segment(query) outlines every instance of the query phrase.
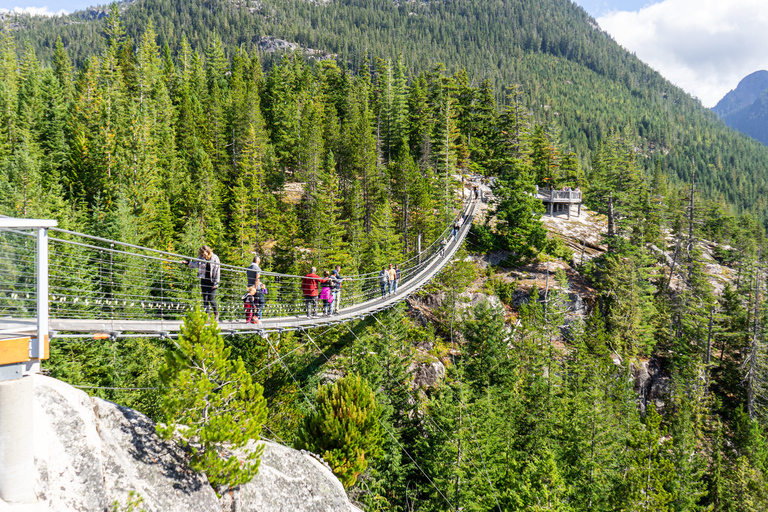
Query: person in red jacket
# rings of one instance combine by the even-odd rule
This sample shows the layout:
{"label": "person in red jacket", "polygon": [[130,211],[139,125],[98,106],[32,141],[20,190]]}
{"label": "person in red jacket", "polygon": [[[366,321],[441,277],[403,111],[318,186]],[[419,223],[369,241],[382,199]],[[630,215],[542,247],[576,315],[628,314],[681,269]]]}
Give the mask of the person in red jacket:
{"label": "person in red jacket", "polygon": [[319,286],[324,280],[320,278],[320,276],[316,274],[316,268],[312,266],[311,272],[302,279],[301,287],[305,302],[307,317],[310,318],[317,315],[317,309],[319,290]]}

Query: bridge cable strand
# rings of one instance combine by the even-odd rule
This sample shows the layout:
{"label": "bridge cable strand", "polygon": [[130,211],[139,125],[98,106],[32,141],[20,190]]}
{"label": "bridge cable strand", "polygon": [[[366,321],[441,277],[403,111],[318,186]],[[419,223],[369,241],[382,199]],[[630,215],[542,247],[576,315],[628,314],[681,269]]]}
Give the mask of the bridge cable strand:
{"label": "bridge cable strand", "polygon": [[[484,469],[486,478],[493,492],[497,507],[501,510],[500,505],[496,496],[496,492],[495,487],[490,478],[485,464],[484,457],[477,440],[473,426],[472,431],[476,446],[480,455]],[[458,378],[458,372],[457,375],[457,380],[459,381],[460,401],[466,412],[470,420],[470,425],[472,427],[471,416],[463,400],[461,382]],[[385,325],[378,319],[376,315],[371,315],[382,327],[387,333],[388,337],[392,338],[391,334]],[[470,461],[475,470],[479,472],[479,469],[473,459],[470,458]],[[454,370],[456,371],[455,361],[451,355],[452,361],[454,365]],[[441,429],[440,430],[447,438],[447,434]],[[403,318],[402,313],[400,318]]]}
{"label": "bridge cable strand", "polygon": [[[425,411],[426,416],[430,419],[436,428],[446,437],[448,437],[448,435],[436,422],[429,414],[429,413]],[[387,334],[390,339],[392,339],[391,333],[385,325],[374,315],[372,315],[374,319],[378,321]],[[475,470],[480,471],[480,468],[475,464],[474,460],[470,459],[470,460]],[[398,310],[401,319],[405,320],[405,316]],[[412,395],[409,394],[410,397],[415,400]],[[380,366],[382,364],[379,362]]]}
{"label": "bridge cable strand", "polygon": [[[454,509],[453,505],[424,470],[421,467],[406,449],[402,445],[392,433],[387,428],[383,421],[379,417],[378,422],[382,427],[392,438],[400,448],[409,458],[429,482],[441,496],[449,506],[452,509]],[[318,349],[327,362],[331,362],[325,354],[318,346]],[[317,345],[306,330],[303,331],[312,341],[317,348]]]}
{"label": "bridge cable strand", "polygon": [[[478,442],[472,420],[472,416],[463,397],[463,386],[453,353],[450,354],[457,380],[459,384],[459,396],[461,405],[466,412],[474,441],[479,453],[486,477],[493,493],[498,510],[501,512],[501,508],[497,496],[496,490],[494,485],[490,478],[483,452]],[[454,288],[454,299],[452,305],[453,314],[451,320],[451,342],[453,345],[453,333],[456,310],[455,287]]]}
{"label": "bridge cable strand", "polygon": [[[450,438],[446,432],[442,428],[430,414],[427,410],[421,411],[429,421],[432,426],[446,438]],[[405,386],[398,382],[401,388],[409,397],[414,403],[418,403],[416,399]],[[469,458],[470,462],[476,471],[480,472],[481,470],[472,458]],[[346,323],[345,326],[353,335],[356,339],[362,343],[364,343],[349,327]],[[374,356],[374,360],[384,369],[386,369],[378,358]],[[387,331],[388,337],[392,338],[390,333]]]}
{"label": "bridge cable strand", "polygon": [[[258,375],[260,373],[270,368],[279,362],[293,353],[305,347],[308,343],[308,341],[297,346],[287,353],[279,356],[279,351],[275,360],[263,366],[257,370],[251,373],[252,376]],[[330,327],[324,331],[319,335],[321,336],[325,334],[330,331],[334,327]]]}
{"label": "bridge cable strand", "polygon": [[[311,409],[315,412],[317,412],[315,406],[309,399],[301,386],[298,382],[294,375],[287,366],[282,360],[280,360],[284,368],[289,374],[301,393],[304,397]],[[271,342],[268,337],[265,338],[274,352],[279,356],[279,352],[277,350]]]}
{"label": "bridge cable strand", "polygon": [[[166,332],[178,330],[181,318],[200,303],[201,282],[198,272],[180,264],[182,260],[199,264],[203,260],[174,253],[51,227],[60,237],[49,237],[49,307],[52,329],[61,332]],[[0,232],[0,266],[3,270],[0,282],[0,313],[14,321],[36,318],[36,265],[35,234],[23,229],[2,228]],[[262,313],[267,325],[262,329],[298,329],[299,321],[290,318],[307,313],[307,306],[301,285],[307,277],[263,271],[262,278],[269,291]],[[454,252],[469,228],[468,224],[453,237],[448,226],[419,254],[415,249],[411,256],[399,264],[401,276],[397,288],[419,288],[423,281],[430,279],[448,258],[443,255],[442,237],[450,238],[448,256]],[[221,263],[219,284],[216,294],[221,323],[228,324],[230,333],[260,329],[243,325],[245,316],[242,298],[245,292],[246,268]],[[337,311],[355,309],[365,316],[390,305],[391,300],[381,291],[378,271],[345,276],[340,304],[333,306]],[[453,217],[456,222],[470,221],[478,202],[470,201]],[[318,319],[317,324],[332,323],[333,319]],[[339,321],[350,321],[355,317],[345,317]]]}
{"label": "bridge cable strand", "polygon": [[489,475],[487,466],[485,462],[483,452],[478,442],[472,420],[472,416],[463,397],[463,388],[462,384],[453,354],[451,354],[451,359],[453,363],[457,381],[459,382],[460,400],[462,406],[467,414],[474,442],[478,450],[484,470],[485,475],[488,482],[491,487],[498,510],[501,512],[501,508],[497,496],[495,486],[491,480]]}

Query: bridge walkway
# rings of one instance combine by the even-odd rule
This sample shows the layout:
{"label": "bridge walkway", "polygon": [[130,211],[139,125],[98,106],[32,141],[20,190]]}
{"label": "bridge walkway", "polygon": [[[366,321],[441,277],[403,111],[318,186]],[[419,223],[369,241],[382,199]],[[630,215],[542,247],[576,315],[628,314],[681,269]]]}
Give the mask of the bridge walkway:
{"label": "bridge walkway", "polygon": [[[358,320],[394,306],[425,286],[452,260],[471,227],[473,218],[478,208],[478,200],[472,199],[456,219],[463,218],[461,227],[455,237],[447,237],[449,241],[442,256],[438,240],[430,246],[431,253],[424,254],[422,261],[414,262],[406,279],[402,280],[397,292],[382,297],[376,292],[378,287],[369,285],[377,280],[377,273],[372,273],[359,279],[368,285],[368,292],[359,292],[349,305],[333,315],[308,318],[300,313],[303,309],[301,299],[291,298],[291,304],[271,304],[275,310],[292,311],[294,315],[265,316],[260,324],[246,324],[241,301],[239,306],[233,306],[230,314],[222,316],[219,325],[223,334],[233,334],[247,332],[269,332],[297,330],[331,325]],[[177,318],[164,318],[163,313],[156,318],[146,318],[148,312],[142,312],[143,318],[65,318],[56,316],[56,311],[54,307],[48,324],[51,336],[73,336],[77,333],[107,336],[116,336],[132,334],[172,335],[179,331],[182,321],[177,313]],[[37,318],[0,317],[0,335],[6,333],[35,335]],[[292,277],[296,282],[301,276],[282,276],[265,272],[266,276],[272,276],[276,279]],[[344,288],[355,282],[355,275],[353,279],[342,287],[342,304],[344,301]],[[230,294],[231,303],[235,303],[234,295]],[[55,305],[56,297],[51,291],[52,299]],[[317,311],[322,311],[321,300]],[[365,299],[375,294],[379,297]],[[449,227],[444,233],[451,232]],[[243,277],[241,272],[237,277]]]}

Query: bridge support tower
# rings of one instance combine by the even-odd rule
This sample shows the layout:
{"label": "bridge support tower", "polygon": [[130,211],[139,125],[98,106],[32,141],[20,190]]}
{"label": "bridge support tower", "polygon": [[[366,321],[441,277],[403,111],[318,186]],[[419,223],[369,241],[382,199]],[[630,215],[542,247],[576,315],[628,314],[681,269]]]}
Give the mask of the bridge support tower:
{"label": "bridge support tower", "polygon": [[41,360],[49,357],[48,254],[48,228],[56,226],[58,222],[51,220],[0,218],[0,229],[23,230],[35,229],[36,233],[36,310],[37,315],[35,332],[30,332],[29,324],[20,324],[18,328],[7,329],[0,332],[0,499],[8,503],[30,504],[37,500],[34,488],[36,477],[34,458],[35,431],[33,417],[34,391],[32,374],[39,373]]}

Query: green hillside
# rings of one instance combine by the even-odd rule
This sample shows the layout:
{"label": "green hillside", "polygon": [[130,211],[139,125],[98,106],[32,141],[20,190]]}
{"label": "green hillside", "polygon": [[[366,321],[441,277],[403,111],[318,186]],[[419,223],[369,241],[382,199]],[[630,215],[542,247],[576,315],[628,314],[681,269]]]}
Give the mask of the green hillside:
{"label": "green hillside", "polygon": [[[462,201],[457,177],[480,173],[495,177],[487,222],[476,219],[461,251],[430,284],[397,307],[355,322],[304,331],[216,336],[215,325],[204,335],[218,366],[229,356],[263,388],[268,414],[250,413],[276,442],[322,454],[361,509],[401,511],[768,511],[768,368],[765,231],[753,216],[727,211],[750,208],[764,218],[766,148],[726,128],[714,115],[614,44],[581,10],[566,2],[385,4],[279,2],[244,5],[140,0],[106,16],[96,11],[61,19],[16,18],[0,35],[0,215],[57,219],[60,227],[190,256],[206,244],[227,264],[243,266],[259,253],[263,270],[299,274],[341,266],[346,279],[340,304],[361,290],[357,274],[381,271],[385,265],[416,256],[418,246],[440,240]],[[53,337],[47,373],[168,424],[186,423],[174,386],[186,388],[185,368],[208,371],[185,353],[187,341],[136,337],[102,340]],[[581,256],[541,223],[542,202],[532,194],[535,184],[582,189],[588,205],[609,216],[608,232],[596,243],[580,240]],[[5,231],[0,238],[5,257],[0,285],[0,316],[6,316],[29,283],[29,260],[12,256],[29,245]],[[78,246],[55,254],[66,290],[104,290],[101,270]],[[263,33],[339,54],[338,61],[260,53],[254,43]],[[158,291],[141,262],[107,284],[127,297]],[[281,280],[265,273],[269,315],[284,315]],[[242,441],[247,433],[218,418],[229,407],[217,400],[210,423]],[[242,298],[219,292],[220,311],[244,317]],[[492,251],[506,259],[493,266],[475,257]],[[696,165],[698,187],[678,186]],[[86,315],[103,305],[80,300],[77,311]],[[729,200],[707,202],[697,190]],[[206,319],[195,313],[188,321],[201,328]],[[160,273],[160,294],[173,287]],[[363,402],[364,414],[346,412]],[[585,260],[586,246],[601,249]]]}
{"label": "green hillside", "polygon": [[[658,159],[667,174],[686,182],[695,164],[701,190],[713,198],[722,197],[737,211],[750,210],[766,221],[768,212],[762,198],[768,190],[764,169],[768,168],[768,151],[760,144],[729,129],[716,115],[616,44],[581,8],[566,0],[537,0],[406,3],[398,4],[385,0],[352,0],[324,3],[299,0],[267,0],[259,3],[207,2],[186,2],[178,0],[141,0],[123,7],[127,34],[135,41],[151,18],[157,30],[159,44],[176,49],[182,36],[186,36],[193,48],[205,49],[214,31],[220,35],[230,55],[237,46],[252,47],[261,35],[269,35],[338,54],[338,61],[357,69],[365,51],[380,58],[402,56],[407,67],[413,75],[442,61],[449,71],[465,67],[473,84],[490,78],[503,102],[502,86],[522,83],[528,105],[544,121],[560,124],[565,143],[577,151],[583,162],[589,163],[598,141],[614,129],[634,139],[646,170]],[[98,13],[88,11],[60,19],[25,19],[18,37],[30,43],[43,61],[50,60],[55,37],[60,36],[76,64],[105,49],[102,34],[106,18],[96,19]]]}

